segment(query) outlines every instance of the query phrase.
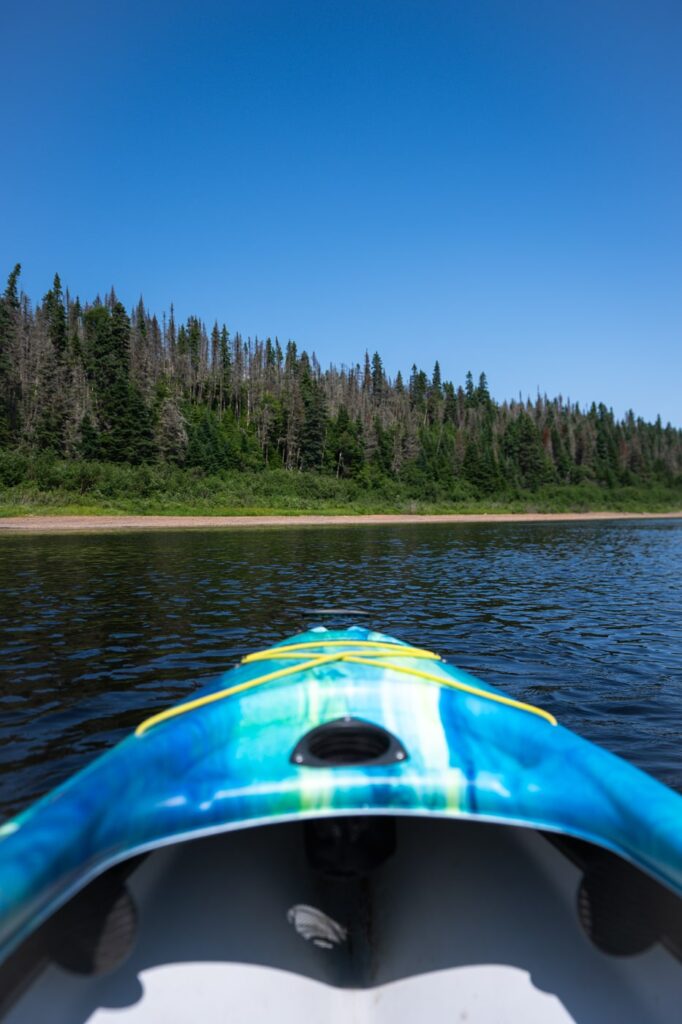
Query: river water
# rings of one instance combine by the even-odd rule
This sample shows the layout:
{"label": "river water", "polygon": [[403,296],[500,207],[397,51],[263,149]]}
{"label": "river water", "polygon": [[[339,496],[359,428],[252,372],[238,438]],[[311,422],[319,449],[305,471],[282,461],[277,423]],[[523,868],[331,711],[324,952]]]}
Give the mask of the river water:
{"label": "river water", "polygon": [[[112,534],[0,536],[0,818],[20,809],[127,734],[148,714],[185,698],[244,654],[314,624],[343,625],[359,622],[437,651],[459,666],[556,715],[562,723],[626,758],[682,792],[682,522],[642,520],[609,522],[310,527]],[[355,617],[331,616],[322,612],[338,607],[357,610]]]}

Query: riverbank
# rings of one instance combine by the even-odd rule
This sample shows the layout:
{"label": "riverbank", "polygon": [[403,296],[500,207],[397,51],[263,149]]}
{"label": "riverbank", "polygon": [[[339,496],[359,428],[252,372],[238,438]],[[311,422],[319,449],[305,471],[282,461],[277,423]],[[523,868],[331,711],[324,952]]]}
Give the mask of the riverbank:
{"label": "riverbank", "polygon": [[420,523],[450,523],[454,524],[489,523],[583,522],[611,520],[682,519],[682,510],[673,512],[653,513],[599,512],[569,513],[413,514],[319,515],[189,516],[157,515],[31,515],[0,518],[0,532],[54,532],[199,529],[259,527],[354,525],[400,525]]}
{"label": "riverbank", "polygon": [[603,512],[610,513],[652,513],[675,512],[682,509],[682,480],[612,481],[610,485],[584,479],[577,482],[547,483],[530,490],[515,486],[482,492],[460,477],[444,482],[424,474],[406,479],[389,479],[370,473],[351,479],[323,473],[291,472],[282,469],[230,471],[211,474],[160,464],[134,466],[63,460],[45,456],[31,458],[0,451],[0,518],[27,516],[133,516],[186,517],[323,516],[414,515],[500,515]]}

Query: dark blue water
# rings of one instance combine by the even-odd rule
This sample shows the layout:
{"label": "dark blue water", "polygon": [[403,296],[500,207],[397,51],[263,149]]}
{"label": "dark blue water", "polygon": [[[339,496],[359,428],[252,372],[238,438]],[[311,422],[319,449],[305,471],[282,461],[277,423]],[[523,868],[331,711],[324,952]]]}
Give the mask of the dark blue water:
{"label": "dark blue water", "polygon": [[182,699],[242,655],[315,623],[339,624],[314,610],[339,605],[361,610],[355,620],[440,652],[458,665],[498,685],[516,697],[546,707],[565,724],[682,790],[682,521],[648,521],[603,523],[364,526],[61,536],[2,536],[0,549],[0,817],[26,805],[122,737],[149,713]]}

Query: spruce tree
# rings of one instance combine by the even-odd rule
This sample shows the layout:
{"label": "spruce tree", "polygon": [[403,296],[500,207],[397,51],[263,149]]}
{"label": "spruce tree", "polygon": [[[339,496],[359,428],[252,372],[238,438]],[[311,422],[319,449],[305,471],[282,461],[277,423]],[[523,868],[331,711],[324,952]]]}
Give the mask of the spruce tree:
{"label": "spruce tree", "polygon": [[130,320],[122,304],[114,299],[112,306],[96,306],[86,312],[85,317],[88,362],[93,383],[101,456],[105,461],[140,463],[153,457],[153,428],[149,411],[139,390],[130,378]]}
{"label": "spruce tree", "polygon": [[440,398],[442,394],[441,387],[442,389],[441,372],[439,361],[436,361],[434,367],[431,384],[431,392],[435,397]]}
{"label": "spruce tree", "polygon": [[480,373],[478,385],[475,392],[476,403],[485,407],[489,407],[491,403],[491,399],[485,372]]}
{"label": "spruce tree", "polygon": [[466,402],[468,406],[474,406],[476,403],[476,394],[473,381],[473,376],[470,370],[466,373],[465,384],[465,392]]}
{"label": "spruce tree", "polygon": [[0,300],[0,446],[9,445],[17,438],[19,431],[19,410],[20,392],[14,364],[14,351],[18,330],[20,308],[17,283],[21,272],[21,266],[18,262],[9,275],[5,291]]}
{"label": "spruce tree", "polygon": [[370,394],[372,389],[372,374],[370,360],[368,351],[365,351],[362,384],[362,391],[366,394]]}
{"label": "spruce tree", "polygon": [[223,325],[220,333],[219,352],[219,406],[222,412],[228,403],[231,392],[231,362],[229,340],[229,333],[225,325]]}
{"label": "spruce tree", "polygon": [[384,372],[381,357],[377,351],[373,355],[371,365],[371,389],[372,395],[375,400],[380,401],[384,390]]}
{"label": "spruce tree", "polygon": [[101,452],[99,432],[95,426],[90,415],[86,413],[80,424],[79,433],[78,454],[84,459],[90,461],[97,461],[101,456]]}
{"label": "spruce tree", "polygon": [[324,396],[318,382],[312,375],[309,358],[305,352],[301,355],[299,367],[299,380],[300,392],[303,405],[303,420],[300,431],[299,440],[300,465],[302,469],[319,470],[322,466],[325,440],[326,414]]}
{"label": "spruce tree", "polygon": [[57,272],[54,277],[53,287],[46,295],[43,301],[48,327],[48,334],[59,360],[64,357],[67,345],[67,331],[66,314],[60,278]]}

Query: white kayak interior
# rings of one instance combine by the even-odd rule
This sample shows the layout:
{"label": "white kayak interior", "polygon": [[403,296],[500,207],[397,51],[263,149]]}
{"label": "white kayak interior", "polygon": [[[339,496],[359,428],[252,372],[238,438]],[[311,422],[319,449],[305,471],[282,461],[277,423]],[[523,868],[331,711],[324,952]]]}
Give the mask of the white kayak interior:
{"label": "white kayak interior", "polygon": [[575,906],[581,871],[543,837],[530,829],[449,820],[397,818],[394,853],[359,881],[324,879],[310,866],[301,822],[252,828],[163,848],[149,855],[126,881],[139,915],[136,936],[129,957],[108,975],[82,976],[50,964],[5,1016],[6,1024],[74,1024],[223,1022],[301,1024],[429,1020],[429,1024],[522,1022],[526,1024],[671,1024],[682,1019],[682,964],[659,944],[636,956],[614,956],[598,951],[583,930]]}

